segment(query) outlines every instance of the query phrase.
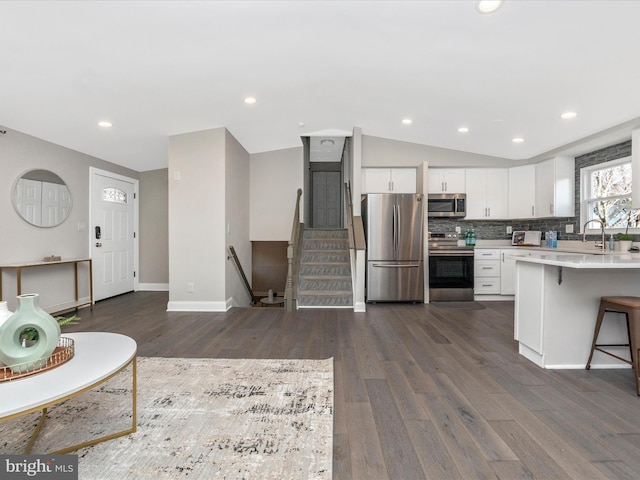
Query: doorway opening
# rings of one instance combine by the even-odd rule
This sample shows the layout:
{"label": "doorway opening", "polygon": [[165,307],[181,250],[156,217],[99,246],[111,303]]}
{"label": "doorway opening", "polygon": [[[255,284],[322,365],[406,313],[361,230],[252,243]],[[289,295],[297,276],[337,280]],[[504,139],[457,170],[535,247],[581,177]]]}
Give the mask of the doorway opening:
{"label": "doorway opening", "polygon": [[350,138],[342,135],[318,135],[303,137],[305,172],[305,227],[319,229],[339,229],[344,228],[344,184],[346,180],[346,176],[350,144]]}

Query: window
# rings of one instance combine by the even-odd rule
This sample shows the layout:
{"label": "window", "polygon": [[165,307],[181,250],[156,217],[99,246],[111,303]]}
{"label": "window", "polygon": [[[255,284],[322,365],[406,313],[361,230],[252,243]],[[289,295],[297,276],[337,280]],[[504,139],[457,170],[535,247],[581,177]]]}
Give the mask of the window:
{"label": "window", "polygon": [[[630,156],[621,159],[604,163],[581,169],[582,200],[581,211],[581,221],[583,225],[590,220],[601,220],[608,231],[612,230],[623,231],[638,228],[638,209],[631,209],[632,183],[632,170]],[[596,221],[586,227],[587,233],[591,230],[600,232],[600,227]]]}
{"label": "window", "polygon": [[127,196],[126,192],[113,187],[103,188],[103,201],[118,203],[127,204]]}

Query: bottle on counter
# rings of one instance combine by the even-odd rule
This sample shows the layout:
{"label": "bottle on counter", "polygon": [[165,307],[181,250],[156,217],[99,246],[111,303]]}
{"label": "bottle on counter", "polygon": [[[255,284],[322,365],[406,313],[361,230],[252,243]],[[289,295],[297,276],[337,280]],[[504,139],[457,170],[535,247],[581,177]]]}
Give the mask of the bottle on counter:
{"label": "bottle on counter", "polygon": [[614,249],[614,239],[613,234],[610,234],[610,236],[608,242],[608,247],[610,251],[613,251]]}
{"label": "bottle on counter", "polygon": [[476,238],[474,229],[471,229],[470,234],[470,241],[469,245],[471,246],[475,246],[476,242]]}

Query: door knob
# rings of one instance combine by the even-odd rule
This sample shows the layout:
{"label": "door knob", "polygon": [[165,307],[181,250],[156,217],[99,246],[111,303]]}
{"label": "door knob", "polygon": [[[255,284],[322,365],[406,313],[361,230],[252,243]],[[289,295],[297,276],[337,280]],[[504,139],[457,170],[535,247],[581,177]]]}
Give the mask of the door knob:
{"label": "door knob", "polygon": [[96,242],[95,246],[97,247],[101,247],[102,245],[102,243],[98,242]]}

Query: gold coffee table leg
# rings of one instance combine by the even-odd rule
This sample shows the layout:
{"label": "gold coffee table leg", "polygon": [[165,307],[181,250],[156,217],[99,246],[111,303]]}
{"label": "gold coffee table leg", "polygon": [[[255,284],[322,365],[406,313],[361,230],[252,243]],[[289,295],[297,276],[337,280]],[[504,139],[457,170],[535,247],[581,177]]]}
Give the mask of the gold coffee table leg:
{"label": "gold coffee table leg", "polygon": [[[137,358],[135,355],[131,362],[132,366],[132,421],[131,428],[81,443],[76,445],[52,452],[49,454],[65,454],[85,447],[94,445],[136,432],[137,428]],[[115,373],[110,378],[126,369],[127,365],[125,365],[121,370]]]}
{"label": "gold coffee table leg", "polygon": [[47,408],[43,408],[41,416],[32,434],[28,444],[25,449],[24,454],[29,454],[35,443],[45,421],[47,413]]}
{"label": "gold coffee table leg", "polygon": [[[132,420],[131,427],[122,431],[107,435],[55,451],[48,454],[65,454],[85,447],[90,446],[133,433],[137,431],[137,357],[135,354],[133,359],[108,377],[99,382],[69,396],[61,400],[63,401],[78,395],[105,382],[116,375],[120,374],[130,365],[132,365]],[[25,449],[24,454],[29,454],[33,447],[44,424],[47,413],[47,408],[42,408],[42,414],[31,436],[28,444]]]}

